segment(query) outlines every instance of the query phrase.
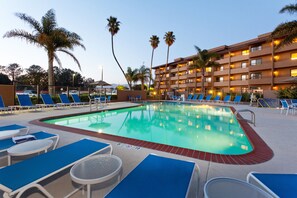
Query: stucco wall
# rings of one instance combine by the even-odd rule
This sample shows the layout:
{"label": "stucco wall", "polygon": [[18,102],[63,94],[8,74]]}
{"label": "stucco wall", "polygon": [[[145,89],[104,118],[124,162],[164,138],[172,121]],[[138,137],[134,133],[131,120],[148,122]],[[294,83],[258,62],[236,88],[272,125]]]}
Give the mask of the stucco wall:
{"label": "stucco wall", "polygon": [[2,96],[4,103],[5,106],[9,106],[14,105],[14,98],[15,100],[14,96],[15,96],[14,90],[14,86],[12,85],[0,85],[0,95]]}
{"label": "stucco wall", "polygon": [[125,91],[127,90],[119,91],[118,89],[117,94],[117,101],[128,101],[128,96],[135,97],[139,95],[140,95],[142,100],[146,100],[147,98],[146,91]]}

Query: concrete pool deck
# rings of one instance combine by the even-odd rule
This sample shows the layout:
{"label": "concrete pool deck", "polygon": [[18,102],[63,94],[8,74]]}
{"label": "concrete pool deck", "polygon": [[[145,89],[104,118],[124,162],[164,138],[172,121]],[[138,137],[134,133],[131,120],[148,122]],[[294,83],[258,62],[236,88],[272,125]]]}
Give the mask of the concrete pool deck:
{"label": "concrete pool deck", "polygon": [[[214,177],[230,177],[245,180],[248,173],[252,171],[263,172],[286,173],[297,173],[296,157],[297,147],[297,115],[288,115],[280,114],[280,110],[276,109],[271,109],[252,107],[245,105],[234,105],[235,110],[245,109],[249,109],[255,112],[256,116],[256,127],[251,126],[273,151],[274,155],[271,159],[263,163],[248,165],[236,165],[224,164],[201,160],[151,149],[144,148],[136,149],[133,146],[99,138],[92,138],[99,141],[110,143],[114,149],[113,154],[121,158],[123,162],[123,168],[122,179],[141,162],[149,153],[153,153],[164,156],[196,162],[200,169],[199,176],[199,197],[203,197],[203,187],[206,181]],[[72,108],[60,110],[48,110],[40,111],[22,112],[10,115],[8,114],[0,114],[1,125],[18,124],[29,126],[31,132],[42,130],[60,135],[60,140],[58,147],[74,142],[86,136],[65,131],[33,125],[30,121],[46,117],[77,113],[89,111],[89,107],[81,107],[79,108]],[[56,175],[58,176],[48,180],[43,183],[46,189],[55,197],[62,197],[66,195],[74,189],[68,173]],[[134,104],[121,102],[122,103],[111,103],[107,108],[127,107]],[[0,166],[7,166],[7,158],[2,158],[0,162]],[[93,194],[95,197],[101,192],[94,187]],[[33,193],[28,197],[40,197],[40,193]],[[111,186],[102,189],[107,193],[113,187]],[[82,197],[80,191],[71,197]],[[249,118],[250,114],[242,113],[243,117]]]}

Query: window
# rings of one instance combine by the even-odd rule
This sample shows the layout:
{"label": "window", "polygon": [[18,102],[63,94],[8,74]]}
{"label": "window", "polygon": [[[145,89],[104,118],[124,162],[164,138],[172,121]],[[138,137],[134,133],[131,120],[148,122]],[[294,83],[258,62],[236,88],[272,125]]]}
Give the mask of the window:
{"label": "window", "polygon": [[223,76],[222,78],[221,76],[219,79],[219,82],[223,82],[224,80]]}
{"label": "window", "polygon": [[242,55],[249,55],[249,50],[243,50],[242,53]]}
{"label": "window", "polygon": [[247,80],[247,75],[241,75],[241,80],[243,81]]}
{"label": "window", "polygon": [[246,68],[247,66],[247,62],[242,62],[241,64],[241,68]]}
{"label": "window", "polygon": [[224,66],[221,66],[220,69],[220,71],[223,71],[224,70]]}
{"label": "window", "polygon": [[292,77],[296,77],[297,75],[297,69],[292,69],[291,71],[291,75]]}
{"label": "window", "polygon": [[211,72],[212,70],[212,68],[211,67],[207,67],[205,71],[207,72]]}
{"label": "window", "polygon": [[250,78],[253,79],[261,79],[262,78],[262,74],[260,73],[251,73]]}
{"label": "window", "polygon": [[291,56],[291,60],[297,60],[297,53],[292,53]]}
{"label": "window", "polygon": [[251,52],[256,52],[254,51],[262,50],[262,46],[260,45],[258,46],[251,47]]}
{"label": "window", "polygon": [[211,82],[211,77],[207,77],[206,79],[205,77],[205,82]]}
{"label": "window", "polygon": [[262,59],[255,59],[250,61],[252,62],[249,64],[253,65],[251,66],[258,65],[262,64]]}

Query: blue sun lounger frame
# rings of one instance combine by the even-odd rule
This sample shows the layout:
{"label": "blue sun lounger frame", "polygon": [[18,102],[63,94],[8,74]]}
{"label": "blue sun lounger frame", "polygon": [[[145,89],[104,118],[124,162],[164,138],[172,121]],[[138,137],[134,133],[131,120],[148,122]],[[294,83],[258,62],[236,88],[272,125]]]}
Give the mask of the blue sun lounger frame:
{"label": "blue sun lounger frame", "polygon": [[[35,136],[36,139],[55,139],[53,149],[55,149],[59,141],[59,136],[56,134],[51,134],[43,131],[39,131],[39,132],[29,134]],[[8,139],[4,139],[0,140],[0,153],[3,152],[4,152],[11,147],[17,144],[12,141],[12,138],[6,138]]]}
{"label": "blue sun lounger frame", "polygon": [[193,162],[185,161],[169,158],[167,158],[150,154],[131,172],[105,197],[108,198],[119,198],[123,197],[136,198],[142,197],[143,198],[149,197],[160,198],[183,198],[188,196],[189,187],[196,167],[198,172],[199,170],[198,166]]}
{"label": "blue sun lounger frame", "polygon": [[45,195],[48,197],[53,198],[53,197],[45,188],[41,186],[38,182],[42,181],[70,167],[76,163],[81,161],[85,159],[90,156],[97,154],[104,151],[109,148],[112,153],[112,148],[110,144],[103,143],[87,139],[82,140],[78,141],[43,154],[28,159],[4,168],[0,169],[0,191],[3,191],[4,193],[3,197],[12,197],[16,195],[19,196],[27,190],[34,187],[38,189]]}
{"label": "blue sun lounger frame", "polygon": [[291,174],[271,173],[264,173],[250,172],[247,176],[247,182],[255,185],[261,188],[270,194],[274,197],[296,197],[297,193],[297,189],[296,185],[297,181],[297,174]]}

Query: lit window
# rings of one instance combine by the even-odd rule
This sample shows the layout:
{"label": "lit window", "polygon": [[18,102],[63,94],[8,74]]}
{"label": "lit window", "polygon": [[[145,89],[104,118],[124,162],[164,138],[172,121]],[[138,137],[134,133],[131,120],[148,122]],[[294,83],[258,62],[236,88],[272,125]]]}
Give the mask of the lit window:
{"label": "lit window", "polygon": [[249,55],[249,50],[243,50],[242,53],[242,55]]}
{"label": "lit window", "polygon": [[211,72],[212,71],[211,67],[207,67],[206,70],[206,72]]}
{"label": "lit window", "polygon": [[220,69],[220,71],[223,71],[224,70],[224,66],[221,66]]}
{"label": "lit window", "polygon": [[297,60],[297,53],[292,53],[291,56],[291,60]]}
{"label": "lit window", "polygon": [[241,64],[241,68],[246,68],[247,66],[247,62],[242,62]]}
{"label": "lit window", "polygon": [[242,81],[247,80],[247,75],[241,75],[241,77]]}
{"label": "lit window", "polygon": [[260,73],[251,73],[250,77],[252,78],[250,79],[261,79],[262,78],[262,74]]}
{"label": "lit window", "polygon": [[204,80],[207,82],[211,82],[211,77],[208,77]]}
{"label": "lit window", "polygon": [[297,69],[292,69],[291,71],[291,75],[292,77],[296,77],[297,75]]}
{"label": "lit window", "polygon": [[[253,65],[251,66],[258,65],[262,64],[262,59],[253,59],[255,60],[251,60],[251,65]],[[297,54],[296,53],[296,55],[297,55]],[[297,59],[297,56],[296,57]]]}
{"label": "lit window", "polygon": [[221,82],[223,82],[223,77],[220,77],[219,80]]}

